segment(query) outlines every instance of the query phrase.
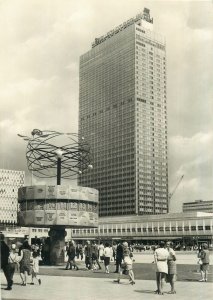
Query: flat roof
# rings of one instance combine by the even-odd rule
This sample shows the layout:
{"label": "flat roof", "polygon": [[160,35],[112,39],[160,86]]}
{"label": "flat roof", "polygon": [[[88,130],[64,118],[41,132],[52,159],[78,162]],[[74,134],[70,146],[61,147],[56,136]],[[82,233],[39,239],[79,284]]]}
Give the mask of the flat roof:
{"label": "flat roof", "polygon": [[190,212],[170,213],[166,214],[150,215],[135,215],[121,216],[117,216],[99,217],[99,224],[115,223],[136,222],[143,222],[173,220],[181,220],[197,218],[209,217],[213,217],[213,213],[194,211],[196,212]]}

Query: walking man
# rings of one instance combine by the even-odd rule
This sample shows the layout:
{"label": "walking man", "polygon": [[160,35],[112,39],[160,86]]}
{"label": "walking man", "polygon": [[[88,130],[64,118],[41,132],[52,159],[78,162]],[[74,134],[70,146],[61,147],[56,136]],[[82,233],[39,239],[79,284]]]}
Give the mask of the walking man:
{"label": "walking man", "polygon": [[119,241],[117,245],[115,259],[116,257],[116,269],[114,273],[119,273],[120,270],[123,257],[123,247],[120,241]]}
{"label": "walking man", "polygon": [[9,258],[10,250],[7,244],[5,243],[4,238],[4,234],[0,233],[1,251],[1,268],[3,271],[7,281],[7,288],[4,289],[7,290],[11,290],[12,288],[13,281],[10,279],[10,275]]}

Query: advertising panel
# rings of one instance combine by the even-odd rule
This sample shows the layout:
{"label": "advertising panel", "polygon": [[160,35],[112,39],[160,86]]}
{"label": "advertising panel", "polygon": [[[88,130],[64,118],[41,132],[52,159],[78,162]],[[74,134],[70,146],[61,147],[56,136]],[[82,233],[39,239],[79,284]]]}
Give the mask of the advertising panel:
{"label": "advertising panel", "polygon": [[44,210],[45,204],[45,200],[37,200],[35,201],[34,202],[34,209],[37,210]]}
{"label": "advertising panel", "polygon": [[68,216],[68,224],[69,226],[78,225],[78,211],[68,211],[67,218]]}
{"label": "advertising panel", "polygon": [[91,213],[89,213],[85,211],[78,211],[74,212],[70,211],[68,213],[68,218],[69,222],[68,225],[71,226],[97,226],[98,224],[98,219],[97,214]]}
{"label": "advertising panel", "polygon": [[44,209],[47,210],[56,210],[57,204],[56,199],[54,200],[46,200],[44,205]]}
{"label": "advertising panel", "polygon": [[89,222],[89,216],[88,212],[87,212],[82,211],[78,212],[78,225],[83,226],[88,226]]}
{"label": "advertising panel", "polygon": [[80,199],[79,196],[79,187],[73,187],[69,186],[69,198],[75,200],[76,199]]}
{"label": "advertising panel", "polygon": [[34,199],[34,186],[27,186],[26,189],[26,199]]}
{"label": "advertising panel", "polygon": [[68,223],[68,211],[64,210],[57,210],[57,225],[67,225]]}
{"label": "advertising panel", "polygon": [[26,224],[26,226],[29,225],[34,224],[34,211],[29,210],[27,211],[19,212],[18,215],[18,219],[21,225],[25,226]]}
{"label": "advertising panel", "polygon": [[35,214],[35,218],[34,216],[35,221],[35,225],[43,225],[45,224],[44,215],[44,211],[40,210],[41,211],[36,211],[34,212]]}
{"label": "advertising panel", "polygon": [[69,199],[69,186],[67,185],[58,185],[57,188],[57,199]]}
{"label": "advertising panel", "polygon": [[87,188],[81,187],[79,187],[79,199],[82,200],[87,200]]}
{"label": "advertising panel", "polygon": [[44,213],[44,217],[45,225],[55,225],[57,224],[56,220],[57,221],[56,211],[52,210],[47,211],[47,209]]}
{"label": "advertising panel", "polygon": [[97,201],[97,194],[96,194],[94,189],[88,188],[87,189],[87,194],[88,200]]}
{"label": "advertising panel", "polygon": [[44,186],[35,186],[34,189],[34,199],[45,199],[46,197],[46,186],[42,185]]}
{"label": "advertising panel", "polygon": [[49,186],[48,184],[46,187],[46,198],[49,199],[56,199],[57,193],[57,186],[53,185]]}
{"label": "advertising panel", "polygon": [[80,200],[89,201],[87,200],[92,201],[98,201],[98,191],[94,189],[86,187],[79,187],[79,198]]}

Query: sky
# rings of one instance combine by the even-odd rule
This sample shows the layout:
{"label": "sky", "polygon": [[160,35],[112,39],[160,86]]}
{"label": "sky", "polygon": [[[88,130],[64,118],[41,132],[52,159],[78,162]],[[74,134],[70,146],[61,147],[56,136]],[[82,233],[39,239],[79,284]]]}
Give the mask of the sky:
{"label": "sky", "polygon": [[[95,38],[102,35],[143,11],[144,7],[149,8],[154,21],[154,30],[165,36],[167,46],[167,89],[168,113],[169,192],[174,193],[171,199],[171,212],[178,212],[182,210],[182,203],[200,199],[205,200],[213,200],[213,117],[213,1],[186,1],[98,0],[0,0],[0,64],[1,68],[0,77],[0,168],[26,171],[26,184],[30,184],[30,178],[25,157],[26,143],[16,135],[17,133],[29,136],[34,128],[45,130],[56,130],[62,132],[78,132],[79,68],[79,56],[91,49],[91,45]],[[183,174],[183,179],[175,190],[176,185]],[[37,179],[34,183],[44,183]]]}

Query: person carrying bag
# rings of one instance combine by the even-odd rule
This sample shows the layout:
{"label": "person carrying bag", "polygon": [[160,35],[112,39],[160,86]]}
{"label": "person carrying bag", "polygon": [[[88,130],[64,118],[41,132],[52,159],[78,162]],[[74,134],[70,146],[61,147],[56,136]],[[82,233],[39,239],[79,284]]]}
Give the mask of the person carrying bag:
{"label": "person carrying bag", "polygon": [[8,259],[8,274],[9,280],[7,290],[11,290],[12,288],[13,282],[13,278],[15,271],[19,269],[19,264],[20,258],[16,252],[16,245],[14,244],[12,244],[10,253]]}

